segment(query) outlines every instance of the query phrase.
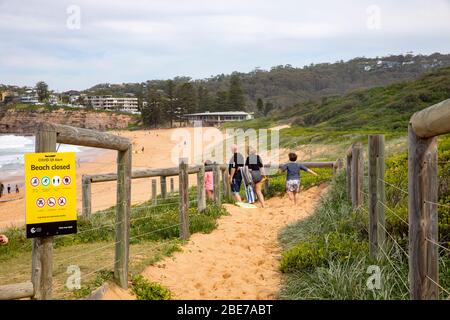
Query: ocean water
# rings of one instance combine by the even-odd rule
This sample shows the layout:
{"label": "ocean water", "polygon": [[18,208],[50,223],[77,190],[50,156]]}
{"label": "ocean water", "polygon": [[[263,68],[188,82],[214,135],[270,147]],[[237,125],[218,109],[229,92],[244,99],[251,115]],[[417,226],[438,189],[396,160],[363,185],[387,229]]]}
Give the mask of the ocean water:
{"label": "ocean water", "polygon": [[[14,177],[23,176],[24,172],[24,154],[34,152],[35,148],[35,136],[2,135],[0,136],[0,181],[7,181]],[[60,144],[58,151],[61,152],[82,152],[82,148],[75,146]]]}

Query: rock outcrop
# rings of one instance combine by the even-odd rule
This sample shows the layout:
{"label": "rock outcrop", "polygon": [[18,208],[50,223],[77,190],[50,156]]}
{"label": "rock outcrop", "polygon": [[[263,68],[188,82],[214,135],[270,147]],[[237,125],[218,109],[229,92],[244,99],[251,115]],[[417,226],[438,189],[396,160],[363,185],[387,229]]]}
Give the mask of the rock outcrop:
{"label": "rock outcrop", "polygon": [[43,108],[32,110],[23,110],[10,108],[2,110],[0,107],[0,133],[33,134],[38,123],[47,121],[49,122],[102,131],[114,129],[123,129],[136,122],[136,117],[131,115],[120,114],[109,112],[103,112],[83,110],[70,110],[64,109],[50,110]]}

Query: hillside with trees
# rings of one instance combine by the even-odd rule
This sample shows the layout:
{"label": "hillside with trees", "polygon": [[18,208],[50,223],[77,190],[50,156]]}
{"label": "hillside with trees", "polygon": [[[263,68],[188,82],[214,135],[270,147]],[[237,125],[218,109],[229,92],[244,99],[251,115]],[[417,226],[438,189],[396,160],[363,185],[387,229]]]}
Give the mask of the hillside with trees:
{"label": "hillside with trees", "polygon": [[346,95],[325,97],[318,101],[307,101],[275,111],[267,117],[262,116],[253,120],[227,124],[231,127],[236,126],[243,128],[268,128],[281,125],[288,125],[291,127],[282,130],[282,144],[290,143],[331,142],[335,143],[344,141],[348,144],[350,139],[367,138],[367,133],[378,133],[383,132],[388,138],[406,135],[408,123],[411,116],[416,112],[439,102],[450,98],[450,67],[445,67],[428,73],[415,80],[396,83],[388,86],[354,90]]}
{"label": "hillside with trees", "polygon": [[394,55],[386,57],[368,58],[355,58],[346,62],[342,61],[331,63],[313,64],[299,68],[288,65],[275,66],[268,70],[257,68],[248,73],[241,73],[235,72],[230,75],[221,74],[204,79],[194,80],[188,77],[176,77],[169,82],[165,80],[150,80],[140,83],[106,84],[99,84],[85,91],[88,94],[110,94],[119,96],[132,95],[139,97],[142,102],[150,90],[159,91],[169,99],[179,99],[183,100],[181,108],[185,111],[214,111],[239,110],[256,111],[262,114],[268,114],[274,110],[294,105],[301,102],[318,101],[323,97],[346,94],[356,89],[385,86],[398,82],[417,79],[423,74],[438,68],[450,66],[450,54],[435,53],[431,55]]}

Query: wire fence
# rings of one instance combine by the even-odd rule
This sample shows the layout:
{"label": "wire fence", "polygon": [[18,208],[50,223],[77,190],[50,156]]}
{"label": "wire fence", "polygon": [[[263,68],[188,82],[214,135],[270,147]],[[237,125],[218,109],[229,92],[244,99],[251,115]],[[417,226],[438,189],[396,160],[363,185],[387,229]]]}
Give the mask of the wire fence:
{"label": "wire fence", "polygon": [[[55,293],[60,294],[68,290],[64,282],[69,276],[66,272],[68,267],[74,265],[80,265],[83,271],[83,283],[89,282],[93,278],[101,271],[109,269],[121,260],[106,263],[114,254],[116,245],[121,245],[121,241],[114,240],[116,230],[124,221],[116,221],[116,207],[101,209],[101,206],[107,206],[108,199],[114,200],[113,195],[122,184],[116,180],[110,183],[112,187],[106,186],[92,187],[90,194],[94,201],[101,199],[98,210],[89,217],[81,218],[78,224],[79,231],[75,234],[60,235],[55,240],[55,247],[53,257],[53,278],[55,282],[53,289]],[[179,220],[180,200],[178,180],[178,176],[166,178],[165,191],[165,197],[161,192],[163,187],[161,177],[142,178],[143,182],[138,183],[138,196],[134,199],[137,203],[130,208],[130,217],[129,222],[131,227],[129,239],[131,251],[133,247],[141,248],[140,252],[130,255],[130,262],[137,254],[155,261],[156,250],[165,247],[170,239],[175,239],[179,242],[178,235],[181,224]],[[11,271],[0,275],[0,284],[30,280],[32,271],[31,261],[20,261]],[[198,189],[191,179],[193,174],[188,174],[191,186],[188,192],[188,206],[196,209],[198,202]],[[106,166],[115,165],[115,162],[89,161],[82,164],[102,165]],[[134,168],[144,168],[148,170],[148,166],[133,165]],[[153,188],[156,180],[156,194]],[[223,193],[222,184],[218,184]],[[28,238],[25,243],[32,243]],[[144,179],[152,181],[148,184]],[[141,187],[145,183],[145,190]],[[137,261],[143,257],[136,257]],[[135,191],[132,196],[137,196]],[[137,186],[133,182],[133,188]],[[78,166],[82,165],[79,160]],[[125,201],[122,205],[126,205]]]}
{"label": "wire fence", "polygon": [[[405,276],[401,269],[402,262],[397,265],[393,260],[400,259],[399,261],[409,260],[410,256],[408,249],[405,245],[403,236],[396,235],[395,225],[392,233],[389,227],[377,221],[377,226],[387,237],[382,244],[377,242],[378,252],[384,257],[403,284],[405,288],[409,291],[409,278],[405,281]],[[394,204],[394,208],[386,201],[381,201],[377,194],[376,199],[376,203],[399,221],[409,228],[408,215],[405,219],[399,212],[398,205],[402,213],[404,209],[401,204],[404,198],[397,196],[389,201]],[[400,192],[404,197],[409,198],[409,191],[402,187],[405,181],[401,182],[401,186],[376,176],[377,183],[382,183],[392,190]],[[425,240],[430,244],[439,248],[440,252],[438,256],[441,260],[443,254],[449,255],[450,251],[448,247],[449,243],[445,241],[440,243],[436,240],[427,238]],[[369,203],[371,195],[366,190],[372,188],[369,186],[370,178],[368,175],[362,175],[363,183],[360,191],[363,197],[363,203]],[[423,203],[433,205],[441,208],[450,209],[450,205],[446,204],[427,200],[423,200]],[[450,295],[448,290],[427,275],[427,279],[436,285],[445,294]],[[361,205],[360,209],[369,215],[369,211]],[[439,163],[450,163],[450,161],[439,161]],[[392,256],[394,250],[399,256]],[[386,250],[386,246],[389,246],[390,250]],[[350,180],[352,184],[354,180]]]}

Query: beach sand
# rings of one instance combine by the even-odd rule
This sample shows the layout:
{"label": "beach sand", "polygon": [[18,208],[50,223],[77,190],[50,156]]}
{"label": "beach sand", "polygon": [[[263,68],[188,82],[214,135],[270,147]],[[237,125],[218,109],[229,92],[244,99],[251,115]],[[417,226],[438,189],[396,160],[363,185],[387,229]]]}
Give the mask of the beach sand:
{"label": "beach sand", "polygon": [[[174,167],[178,165],[171,160],[173,152],[175,147],[184,139],[178,137],[176,141],[172,141],[172,137],[176,135],[178,129],[156,129],[154,130],[124,131],[117,131],[112,133],[129,138],[133,144],[133,170],[148,168]],[[117,168],[116,163],[117,152],[108,150],[97,149],[98,152],[90,150],[86,152],[77,170],[77,211],[81,214],[81,178],[83,174],[94,174],[116,172]],[[0,231],[10,227],[23,225],[25,221],[25,199],[23,190],[21,190],[20,199],[12,201],[0,202]],[[116,182],[109,182],[105,183],[97,183],[92,185],[92,212],[109,208],[115,205],[116,197]],[[145,179],[136,179],[132,180],[132,204],[142,203],[150,199],[151,195],[151,178]],[[194,128],[182,128],[181,130],[193,136]],[[196,180],[195,175],[190,175],[190,182],[194,184]],[[178,178],[174,177],[175,190],[178,190]],[[219,130],[211,128],[203,128],[207,130]],[[189,156],[193,159],[194,153]],[[159,192],[159,180],[158,182],[158,194]],[[1,198],[0,200],[6,200],[6,198]],[[144,152],[141,151],[143,146]]]}
{"label": "beach sand", "polygon": [[[295,221],[306,218],[314,212],[314,208],[320,198],[327,190],[326,184],[301,192],[299,205],[295,206],[285,197],[275,197],[267,200],[268,208],[247,209],[228,204],[223,205],[231,215],[221,217],[218,222],[218,227],[210,234],[197,233],[192,235],[188,243],[182,247],[182,251],[157,263],[146,268],[142,274],[150,281],[159,283],[168,288],[172,294],[172,299],[224,299],[267,300],[276,299],[282,282],[282,275],[279,269],[279,261],[281,257],[281,248],[277,240],[278,231],[284,226]],[[136,299],[129,291],[124,290],[111,283],[103,299],[108,300],[119,300]]]}

